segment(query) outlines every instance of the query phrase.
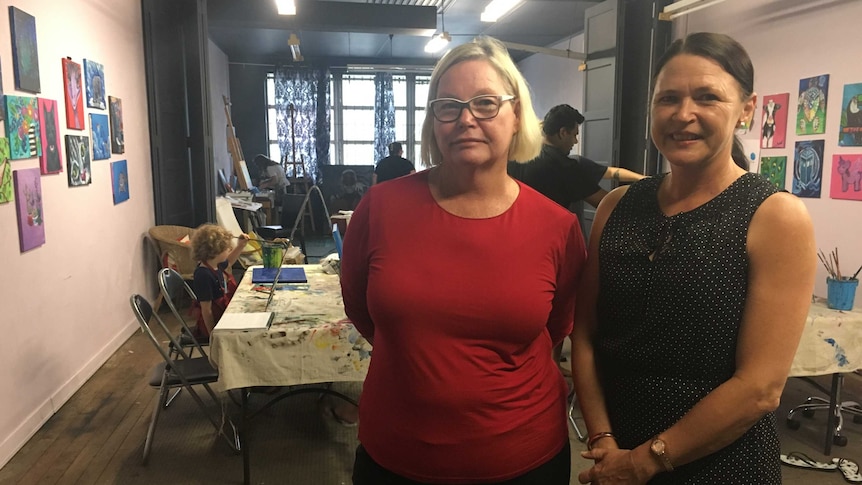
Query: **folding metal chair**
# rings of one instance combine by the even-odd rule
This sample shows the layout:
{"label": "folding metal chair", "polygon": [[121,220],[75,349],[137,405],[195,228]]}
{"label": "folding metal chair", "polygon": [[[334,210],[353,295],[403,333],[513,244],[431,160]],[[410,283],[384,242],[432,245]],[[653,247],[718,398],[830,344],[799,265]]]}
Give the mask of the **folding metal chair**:
{"label": "folding metal chair", "polygon": [[[149,427],[143,451],[142,463],[147,464],[158,418],[171,388],[185,388],[217,431],[234,451],[240,451],[239,435],[232,421],[224,416],[214,417],[193,386],[202,385],[217,405],[220,401],[209,385],[218,380],[218,370],[213,368],[205,356],[192,358],[185,352],[158,314],[154,313],[149,302],[139,294],[133,294],[130,299],[132,309],[142,329],[156,348],[164,360],[152,368],[149,385],[160,390]],[[163,347],[150,327],[150,323],[154,318],[169,341],[168,347]],[[232,430],[233,438],[229,437],[223,429],[225,420]],[[176,360],[170,356],[171,345],[177,349],[178,354]]]}

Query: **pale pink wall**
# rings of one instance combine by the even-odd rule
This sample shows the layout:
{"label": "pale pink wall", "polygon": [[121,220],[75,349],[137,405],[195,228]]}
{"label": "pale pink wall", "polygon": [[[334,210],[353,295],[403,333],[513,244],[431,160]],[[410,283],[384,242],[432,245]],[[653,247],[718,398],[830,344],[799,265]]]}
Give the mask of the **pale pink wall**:
{"label": "pale pink wall", "polygon": [[[156,267],[142,237],[154,219],[140,0],[0,0],[0,56],[5,94],[33,95],[15,91],[7,7],[15,6],[36,17],[42,97],[59,100],[61,135],[82,133],[65,130],[61,58],[68,56],[80,64],[87,57],[103,64],[108,95],[119,97],[123,101],[126,153],[92,163],[92,186],[68,188],[66,173],[41,176],[47,244],[20,254],[14,203],[0,205],[0,259],[4,276],[0,280],[0,392],[0,463],[1,467],[26,441],[137,328],[127,300],[134,291],[153,297],[156,289],[151,275]],[[109,161],[128,159],[130,201],[113,205]],[[12,161],[13,170],[38,167],[38,159]],[[89,109],[85,112],[104,113],[108,111]]]}
{"label": "pale pink wall", "polygon": [[[797,140],[825,139],[823,185],[820,199],[802,198],[813,219],[818,247],[827,252],[838,246],[843,268],[853,271],[862,264],[862,202],[831,199],[828,194],[831,181],[832,154],[862,154],[862,147],[839,147],[837,141],[844,84],[862,82],[862,69],[858,54],[859,20],[862,16],[862,3],[858,0],[729,0],[675,20],[675,34],[679,37],[691,32],[710,31],[728,34],[744,45],[755,65],[755,90],[762,95],[790,92],[791,105],[796,101],[800,79],[830,73],[825,135],[796,136],[794,127],[795,107],[789,112],[786,148],[762,150],[760,156],[787,156],[788,170],[786,186],[789,190],[792,183],[793,148]],[[826,270],[818,264],[815,294],[826,297]],[[855,302],[857,307],[862,306],[862,286],[857,291]],[[757,140],[758,134],[753,132],[743,138]],[[759,112],[754,126],[762,122]]]}

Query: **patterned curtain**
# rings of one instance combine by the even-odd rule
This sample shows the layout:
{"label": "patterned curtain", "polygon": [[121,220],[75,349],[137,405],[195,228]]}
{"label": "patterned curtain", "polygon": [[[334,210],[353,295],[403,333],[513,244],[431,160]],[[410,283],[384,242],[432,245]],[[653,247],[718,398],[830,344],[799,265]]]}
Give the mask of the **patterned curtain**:
{"label": "patterned curtain", "polygon": [[[329,96],[330,74],[329,69],[307,68],[299,68],[278,66],[275,71],[275,96],[278,143],[285,161],[294,161],[294,148],[296,162],[304,161],[305,173],[312,183],[319,179],[319,165],[330,165],[330,100]],[[288,176],[296,176],[292,172]]]}
{"label": "patterned curtain", "polygon": [[375,76],[375,100],[374,104],[375,130],[374,148],[375,156],[375,161],[379,160],[388,156],[388,145],[395,141],[395,110],[392,73],[377,73]]}

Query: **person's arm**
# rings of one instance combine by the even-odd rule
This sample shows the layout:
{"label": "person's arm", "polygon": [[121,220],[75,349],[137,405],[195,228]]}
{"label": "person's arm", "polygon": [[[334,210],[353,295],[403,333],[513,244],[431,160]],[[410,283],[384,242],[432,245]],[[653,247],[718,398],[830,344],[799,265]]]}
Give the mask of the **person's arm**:
{"label": "person's arm", "polygon": [[371,186],[372,184],[372,186],[377,184],[377,174],[375,171],[372,175]]}
{"label": "person's arm", "polygon": [[367,341],[373,345],[375,327],[369,312],[367,302],[368,268],[369,257],[368,248],[369,244],[368,239],[371,232],[369,216],[374,190],[366,197],[362,198],[351,217],[350,230],[345,233],[343,240],[343,258],[341,262],[341,284],[343,301],[346,315]]}
{"label": "person's arm", "polygon": [[588,196],[584,198],[585,201],[594,207],[598,207],[600,203],[609,192],[601,188],[600,187],[597,191]]}
{"label": "person's arm", "polygon": [[211,334],[214,328],[216,322],[215,321],[212,309],[212,301],[199,301],[202,317],[207,328],[209,334]]}
{"label": "person's arm", "polygon": [[604,179],[612,179],[617,182],[635,182],[644,178],[644,175],[623,168],[615,167],[609,167],[603,176]]}
{"label": "person's arm", "polygon": [[[665,443],[668,456],[674,466],[683,465],[715,452],[734,442],[766,414],[777,408],[804,326],[809,308],[816,268],[815,247],[812,223],[804,206],[798,198],[786,193],[778,193],[765,200],[753,217],[747,236],[749,263],[748,290],[739,334],[734,375],[711,392],[670,428],[659,435]],[[584,455],[602,464],[580,474],[581,481],[598,479],[602,483],[618,483],[601,477],[609,476],[647,479],[664,468],[649,451],[650,439],[633,450],[595,450]]]}
{"label": "person's arm", "polygon": [[236,247],[229,253],[227,261],[228,261],[228,268],[232,267],[242,252],[247,243],[249,239],[248,235],[242,232],[238,237],[238,241]]}

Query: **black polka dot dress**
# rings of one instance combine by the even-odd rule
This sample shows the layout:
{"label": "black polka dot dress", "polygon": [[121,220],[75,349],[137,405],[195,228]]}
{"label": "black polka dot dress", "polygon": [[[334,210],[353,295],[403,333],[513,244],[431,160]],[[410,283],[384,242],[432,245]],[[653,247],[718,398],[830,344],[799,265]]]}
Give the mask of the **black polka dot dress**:
{"label": "black polka dot dress", "polygon": [[[749,224],[760,203],[778,190],[763,177],[747,172],[712,200],[693,210],[668,217],[658,208],[657,191],[664,176],[648,178],[631,186],[608,219],[599,246],[600,276],[596,357],[611,423],[620,447],[632,449],[677,423],[696,403],[734,374],[737,342],[747,290],[748,264],[745,241]],[[650,484],[780,484],[779,446],[773,413],[760,420],[740,439],[718,452],[655,477]]]}

